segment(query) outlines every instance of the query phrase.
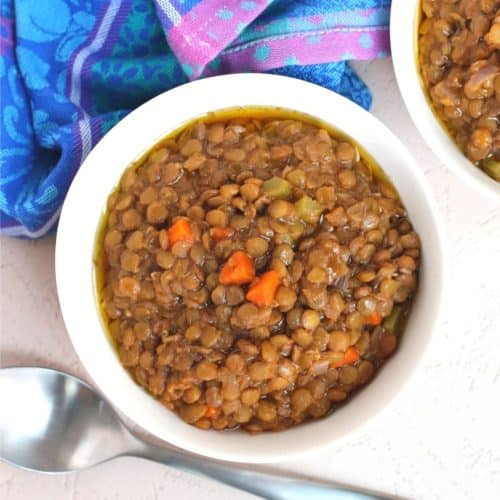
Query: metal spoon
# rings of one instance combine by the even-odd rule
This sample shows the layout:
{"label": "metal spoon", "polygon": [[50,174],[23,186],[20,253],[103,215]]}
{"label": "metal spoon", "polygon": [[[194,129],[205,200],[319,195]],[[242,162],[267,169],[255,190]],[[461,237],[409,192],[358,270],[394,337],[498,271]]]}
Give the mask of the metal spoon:
{"label": "metal spoon", "polygon": [[127,431],[110,405],[83,382],[71,376],[54,370],[30,367],[0,369],[0,458],[15,465],[28,469],[45,472],[66,472],[90,467],[120,456],[135,456],[163,463],[169,466],[200,474],[248,492],[271,499],[326,499],[363,500],[384,497],[351,489],[337,484],[313,481],[299,477],[293,477],[256,469],[251,469],[166,449],[143,442]]}

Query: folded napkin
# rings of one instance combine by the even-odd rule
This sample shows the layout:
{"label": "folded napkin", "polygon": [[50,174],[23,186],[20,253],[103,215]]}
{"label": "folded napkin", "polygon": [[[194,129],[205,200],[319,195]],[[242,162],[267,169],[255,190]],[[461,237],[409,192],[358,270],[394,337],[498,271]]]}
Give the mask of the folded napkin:
{"label": "folded napkin", "polygon": [[91,149],[107,131],[130,111],[145,101],[166,90],[193,79],[222,73],[260,71],[292,76],[317,83],[340,93],[368,109],[371,102],[370,93],[345,61],[355,59],[371,59],[389,55],[388,24],[390,0],[49,0],[2,0],[0,7],[1,146],[0,152],[0,222],[3,234],[33,238],[40,237],[55,228],[62,203],[74,175]]}

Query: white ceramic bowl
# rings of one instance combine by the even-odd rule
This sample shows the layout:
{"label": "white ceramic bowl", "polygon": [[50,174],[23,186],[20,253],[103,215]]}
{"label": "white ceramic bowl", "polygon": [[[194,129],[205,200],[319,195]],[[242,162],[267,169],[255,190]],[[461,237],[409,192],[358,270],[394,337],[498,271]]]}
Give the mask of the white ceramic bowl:
{"label": "white ceramic bowl", "polygon": [[[187,84],[158,96],[137,109],[118,124],[101,140],[82,165],[71,186],[62,211],[58,230],[56,254],[56,278],[62,313],[74,348],[91,377],[111,403],[140,426],[163,440],[181,448],[210,457],[241,462],[270,462],[287,460],[338,441],[368,421],[391,401],[409,379],[430,340],[442,301],[443,285],[443,254],[438,213],[424,176],[406,149],[388,129],[370,114],[341,96],[312,84],[280,76],[241,74],[207,79]],[[106,199],[117,183],[125,168],[139,157],[161,138],[184,123],[207,112],[246,105],[282,107],[309,114],[336,127],[352,137],[381,164],[397,188],[408,210],[412,222],[421,236],[423,249],[420,289],[399,350],[370,385],[344,407],[329,417],[281,432],[251,436],[242,432],[203,431],[186,424],[135,384],[121,365],[103,328],[96,305],[92,256],[99,220],[105,209]]]}
{"label": "white ceramic bowl", "polygon": [[428,145],[444,164],[463,179],[468,184],[479,190],[484,194],[500,201],[500,182],[497,182],[468,160],[452,140],[430,106],[420,75],[417,53],[418,47],[418,32],[420,0],[393,0],[391,10],[390,32],[392,56],[397,80],[402,95],[408,110],[415,125]]}

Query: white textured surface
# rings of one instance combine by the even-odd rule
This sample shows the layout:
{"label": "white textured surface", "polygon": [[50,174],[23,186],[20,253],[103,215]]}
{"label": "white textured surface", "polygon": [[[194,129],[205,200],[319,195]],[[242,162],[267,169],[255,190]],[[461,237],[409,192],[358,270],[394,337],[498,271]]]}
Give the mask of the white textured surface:
{"label": "white textured surface", "polygon": [[[413,126],[401,100],[389,60],[355,65],[374,92],[374,113],[399,135],[419,162],[433,188],[446,223],[450,280],[442,321],[425,359],[413,381],[391,407],[354,439],[304,460],[283,464],[281,468],[372,488],[413,499],[497,499],[500,492],[500,206],[482,198],[447,171],[425,146]],[[53,258],[54,240],[50,238],[36,242],[1,240],[1,272],[0,349],[2,366],[25,364],[55,367],[86,377],[67,338],[58,307],[55,287]],[[24,500],[29,498],[86,500],[93,499],[141,500],[175,498],[192,499],[243,500],[251,497],[215,483],[172,470],[160,465],[125,457],[91,470],[64,476],[47,476],[18,470],[0,462],[0,499],[5,500]]]}

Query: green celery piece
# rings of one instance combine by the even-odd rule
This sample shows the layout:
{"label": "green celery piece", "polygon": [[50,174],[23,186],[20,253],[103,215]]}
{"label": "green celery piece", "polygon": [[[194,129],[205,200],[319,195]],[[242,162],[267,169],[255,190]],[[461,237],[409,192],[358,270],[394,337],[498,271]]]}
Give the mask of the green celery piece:
{"label": "green celery piece", "polygon": [[488,158],[484,160],[483,160],[481,164],[482,167],[485,172],[496,181],[500,181],[500,161],[496,160],[493,158]]}
{"label": "green celery piece", "polygon": [[386,317],[382,325],[385,330],[391,333],[395,334],[399,323],[402,316],[403,309],[401,306],[395,305],[392,311],[388,317]]}
{"label": "green celery piece", "polygon": [[295,208],[299,217],[307,223],[313,224],[317,222],[322,213],[323,209],[322,205],[315,200],[306,195],[305,194],[302,198],[295,203]]}
{"label": "green celery piece", "polygon": [[268,194],[274,198],[279,199],[283,199],[287,198],[291,195],[292,189],[291,184],[286,180],[275,176],[268,180],[263,183],[263,191]]}

